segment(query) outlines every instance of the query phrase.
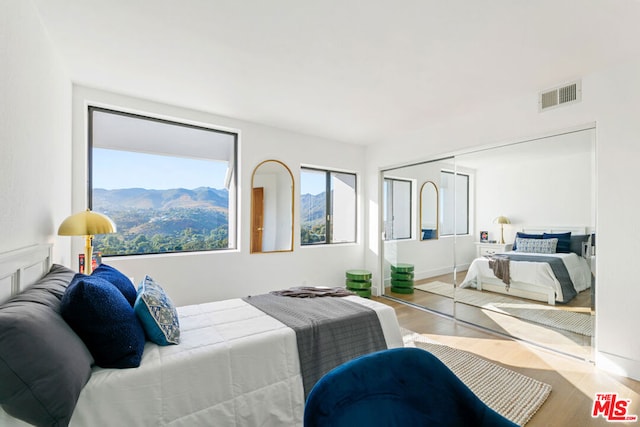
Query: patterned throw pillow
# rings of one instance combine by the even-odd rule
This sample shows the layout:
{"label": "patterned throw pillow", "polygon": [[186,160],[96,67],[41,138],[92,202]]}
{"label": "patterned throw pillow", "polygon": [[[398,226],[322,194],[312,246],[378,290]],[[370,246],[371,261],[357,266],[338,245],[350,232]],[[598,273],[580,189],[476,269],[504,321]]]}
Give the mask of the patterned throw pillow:
{"label": "patterned throw pillow", "polygon": [[179,344],[180,338],[180,331],[177,311],[174,305],[161,286],[154,281],[151,277],[145,276],[138,289],[138,294],[134,306],[134,310],[142,324],[148,339],[153,342],[159,345]]}
{"label": "patterned throw pillow", "polygon": [[546,239],[530,239],[516,238],[517,252],[537,253],[548,254],[556,253],[556,249],[558,241],[558,238]]}

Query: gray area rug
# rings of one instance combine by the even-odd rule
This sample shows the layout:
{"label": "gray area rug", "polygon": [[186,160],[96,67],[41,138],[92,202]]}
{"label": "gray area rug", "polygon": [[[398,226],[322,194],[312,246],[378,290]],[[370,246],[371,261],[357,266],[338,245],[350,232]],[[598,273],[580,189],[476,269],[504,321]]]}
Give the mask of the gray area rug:
{"label": "gray area rug", "polygon": [[[587,336],[593,336],[594,322],[594,317],[589,314],[564,310],[557,307],[489,292],[484,292],[473,289],[456,288],[456,301],[482,308],[511,315],[525,320]],[[437,281],[414,286],[417,289],[453,298],[454,290],[451,284]]]}
{"label": "gray area rug", "polygon": [[483,359],[471,353],[440,344],[434,343],[418,334],[406,330],[402,333],[411,332],[404,336],[407,346],[413,346],[425,349],[437,357],[446,365],[486,404],[494,410],[520,426],[524,426],[533,416],[546,400],[552,389],[550,385],[526,376]]}

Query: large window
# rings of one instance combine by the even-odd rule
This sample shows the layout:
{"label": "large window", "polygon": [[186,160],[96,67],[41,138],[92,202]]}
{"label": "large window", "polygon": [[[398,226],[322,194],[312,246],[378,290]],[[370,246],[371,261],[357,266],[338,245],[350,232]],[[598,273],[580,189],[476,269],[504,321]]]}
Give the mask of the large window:
{"label": "large window", "polygon": [[301,172],[300,183],[301,237],[301,245],[356,242],[356,225],[357,221],[356,210],[357,203],[356,174],[309,168],[302,167]]}
{"label": "large window", "polygon": [[469,175],[459,173],[455,174],[449,171],[441,171],[440,207],[441,209],[440,216],[441,220],[440,229],[440,235],[462,235],[469,234]]}
{"label": "large window", "polygon": [[391,178],[385,178],[383,188],[383,219],[385,231],[385,240],[411,239],[412,223],[411,219],[412,215],[412,182],[408,180],[404,180]]}
{"label": "large window", "polygon": [[162,120],[100,108],[89,107],[89,204],[92,210],[108,215],[116,224],[118,232],[114,234],[98,235],[94,237],[94,250],[105,256],[217,250],[236,247],[236,167],[237,135],[204,127]]}

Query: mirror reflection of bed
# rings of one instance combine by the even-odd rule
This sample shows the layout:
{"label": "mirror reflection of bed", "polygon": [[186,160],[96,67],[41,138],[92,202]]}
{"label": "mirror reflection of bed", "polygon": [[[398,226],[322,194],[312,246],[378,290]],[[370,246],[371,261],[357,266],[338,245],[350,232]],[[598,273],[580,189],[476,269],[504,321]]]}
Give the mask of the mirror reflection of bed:
{"label": "mirror reflection of bed", "polygon": [[[383,242],[384,263],[394,257],[401,261],[412,255],[415,266],[415,292],[411,295],[387,295],[489,330],[587,360],[593,360],[593,327],[595,316],[595,246],[591,246],[595,239],[595,128],[589,125],[554,135],[458,155],[445,166],[441,160],[432,163],[436,170],[449,168],[459,175],[468,175],[469,195],[468,205],[469,225],[467,232],[457,230],[449,236],[442,226],[447,214],[440,197],[440,235],[437,241],[422,241],[422,247],[408,242]],[[463,286],[469,272],[477,275],[478,266],[471,266],[477,257],[481,230],[488,230],[488,240],[498,242],[501,237],[501,225],[493,222],[500,214],[508,217],[511,223],[503,225],[506,244],[514,244],[517,232],[525,230],[535,233],[571,231],[576,244],[576,258],[581,259],[585,283],[579,285],[575,296],[555,300],[556,292],[543,289],[520,288],[517,266],[515,283],[506,293],[505,284],[495,277],[487,283],[482,279],[481,291],[472,286]],[[417,164],[394,170],[395,175],[416,170]],[[582,242],[588,252],[582,257]],[[546,277],[543,282],[554,282],[554,278]],[[443,182],[436,181],[441,192]],[[425,181],[435,176],[423,175]]]}

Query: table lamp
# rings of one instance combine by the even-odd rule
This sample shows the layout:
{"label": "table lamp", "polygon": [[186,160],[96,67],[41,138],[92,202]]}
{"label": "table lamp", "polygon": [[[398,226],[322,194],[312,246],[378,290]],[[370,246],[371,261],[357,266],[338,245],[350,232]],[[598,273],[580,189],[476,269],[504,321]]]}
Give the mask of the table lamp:
{"label": "table lamp", "polygon": [[116,227],[112,220],[102,214],[88,210],[71,215],[64,220],[59,227],[58,231],[58,235],[65,236],[85,236],[85,274],[91,274],[92,270],[92,240],[94,235],[99,234],[106,234],[116,232]]}
{"label": "table lamp", "polygon": [[499,217],[495,218],[494,223],[500,224],[501,226],[501,238],[499,243],[503,244],[505,243],[504,238],[504,224],[510,224],[510,222],[508,218],[504,216],[497,216]]}

